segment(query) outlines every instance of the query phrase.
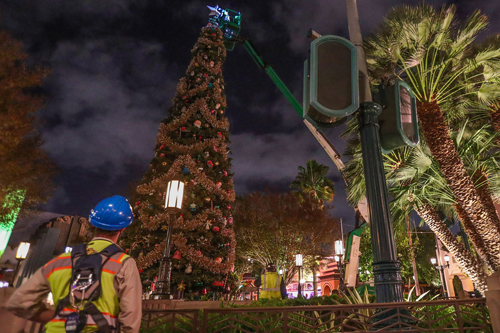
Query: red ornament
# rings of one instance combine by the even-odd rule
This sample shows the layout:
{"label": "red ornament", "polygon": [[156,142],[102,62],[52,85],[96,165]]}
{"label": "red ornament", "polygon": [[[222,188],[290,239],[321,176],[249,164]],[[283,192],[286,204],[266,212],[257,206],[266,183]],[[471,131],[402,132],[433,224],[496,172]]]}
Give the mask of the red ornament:
{"label": "red ornament", "polygon": [[166,155],[163,153],[161,153],[160,156],[163,157]]}
{"label": "red ornament", "polygon": [[228,219],[229,224],[232,224],[233,222],[233,218],[231,215]]}
{"label": "red ornament", "polygon": [[228,174],[227,171],[225,171],[223,172],[224,176],[226,176],[227,178]]}
{"label": "red ornament", "polygon": [[217,187],[220,188],[221,188],[222,184],[222,182],[218,181],[216,184]]}
{"label": "red ornament", "polygon": [[221,132],[217,132],[217,137],[218,135],[220,139],[223,139],[223,136]]}
{"label": "red ornament", "polygon": [[229,203],[227,206],[228,211],[229,210],[231,209],[231,205]]}
{"label": "red ornament", "polygon": [[216,232],[220,231],[220,228],[217,226],[215,226],[211,229]]}
{"label": "red ornament", "polygon": [[222,263],[222,260],[224,260],[220,257],[218,257],[214,260],[218,263]]}
{"label": "red ornament", "polygon": [[201,290],[201,294],[204,295],[208,294],[207,293],[207,289],[205,288]]}
{"label": "red ornament", "polygon": [[162,144],[162,146],[160,146],[160,149],[164,149],[165,148]]}
{"label": "red ornament", "polygon": [[207,165],[212,168],[214,167],[212,166],[214,166],[212,161],[208,160],[210,161],[207,161]]}
{"label": "red ornament", "polygon": [[219,151],[218,150],[217,146],[215,146],[213,147],[215,152]]}
{"label": "red ornament", "polygon": [[172,258],[175,259],[180,259],[182,258],[181,254],[179,250],[177,250]]}
{"label": "red ornament", "polygon": [[213,282],[214,287],[215,286],[219,286],[220,287],[224,286],[224,282],[220,281],[217,281]]}
{"label": "red ornament", "polygon": [[136,203],[137,207],[140,203],[140,201],[137,201]]}

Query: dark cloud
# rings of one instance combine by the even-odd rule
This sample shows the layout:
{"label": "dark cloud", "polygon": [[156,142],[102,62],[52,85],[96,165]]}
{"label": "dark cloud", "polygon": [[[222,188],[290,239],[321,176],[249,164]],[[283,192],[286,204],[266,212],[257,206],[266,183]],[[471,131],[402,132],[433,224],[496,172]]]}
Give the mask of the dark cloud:
{"label": "dark cloud", "polygon": [[[199,0],[180,1],[138,0],[85,0],[79,1],[55,0],[3,0],[0,4],[0,25],[23,42],[30,55],[29,63],[41,63],[52,68],[52,74],[45,82],[44,89],[48,95],[47,107],[40,112],[40,117],[46,122],[42,132],[46,142],[45,147],[63,172],[56,180],[59,187],[46,209],[65,214],[87,215],[91,206],[104,197],[114,194],[128,195],[129,183],[137,183],[149,165],[159,124],[166,115],[178,80],[183,74],[190,60],[190,51],[198,36],[200,29],[208,20],[208,5],[216,5]],[[228,102],[228,117],[231,123],[231,145],[236,195],[267,188],[285,191],[298,172],[297,167],[312,159],[329,166],[337,191],[332,214],[343,217],[345,225],[353,225],[353,211],[345,201],[344,184],[335,166],[303,124],[301,120],[264,71],[259,70],[242,46],[237,46],[228,56],[224,69]],[[310,27],[323,34],[348,35],[344,1],[320,0],[259,0],[251,1],[230,0],[218,5],[241,11],[243,20],[241,35],[251,39],[258,50],[296,97],[301,102],[303,62],[308,55],[310,41],[305,37]],[[418,5],[418,0],[358,0],[362,31],[365,35],[374,31],[390,8],[400,4]],[[478,2],[456,1],[460,15],[465,16],[477,7],[491,18],[490,32],[500,32],[500,2],[491,0]],[[337,149],[342,152],[346,144],[339,138],[340,129],[325,131]],[[442,0],[426,1],[438,5],[445,4]]]}

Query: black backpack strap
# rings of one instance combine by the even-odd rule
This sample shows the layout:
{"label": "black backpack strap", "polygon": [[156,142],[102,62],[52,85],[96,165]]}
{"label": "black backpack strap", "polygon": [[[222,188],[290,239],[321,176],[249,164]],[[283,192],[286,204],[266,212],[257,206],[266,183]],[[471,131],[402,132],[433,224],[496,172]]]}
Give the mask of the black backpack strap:
{"label": "black backpack strap", "polygon": [[72,248],[71,255],[72,261],[75,257],[79,256],[87,254],[86,253],[86,246],[88,246],[84,243],[80,244],[79,244]]}
{"label": "black backpack strap", "polygon": [[109,258],[110,257],[117,253],[124,252],[119,246],[113,243],[100,252],[102,254]]}
{"label": "black backpack strap", "polygon": [[93,302],[90,302],[85,305],[83,312],[91,316],[97,326],[98,330],[99,333],[111,333],[111,328],[108,322],[104,316],[97,308]]}

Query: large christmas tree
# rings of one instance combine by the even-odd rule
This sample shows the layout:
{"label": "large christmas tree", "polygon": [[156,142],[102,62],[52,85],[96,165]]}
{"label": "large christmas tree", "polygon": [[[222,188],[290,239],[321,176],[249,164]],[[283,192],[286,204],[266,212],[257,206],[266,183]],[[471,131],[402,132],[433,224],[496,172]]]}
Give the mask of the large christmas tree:
{"label": "large christmas tree", "polygon": [[192,58],[185,76],[180,79],[175,97],[168,117],[162,121],[156,141],[156,153],[142,182],[137,188],[138,200],[134,207],[140,223],[131,253],[139,253],[137,260],[139,268],[150,277],[156,272],[165,247],[165,240],[168,221],[168,215],[164,208],[165,193],[168,181],[178,179],[185,183],[183,206],[182,212],[174,222],[171,240],[173,257],[172,286],[173,292],[183,281],[187,286],[187,291],[199,291],[203,294],[207,290],[220,291],[224,288],[234,263],[236,242],[234,237],[231,205],[235,198],[231,171],[231,160],[228,156],[229,122],[225,116],[226,104],[222,68],[226,55],[221,30],[209,23],[203,30],[191,53]]}

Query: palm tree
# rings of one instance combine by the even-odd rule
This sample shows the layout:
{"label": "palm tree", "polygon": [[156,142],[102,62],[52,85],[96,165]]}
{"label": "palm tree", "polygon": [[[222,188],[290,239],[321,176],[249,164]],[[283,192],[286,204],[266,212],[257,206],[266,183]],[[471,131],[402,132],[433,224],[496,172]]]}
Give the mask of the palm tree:
{"label": "palm tree", "polygon": [[[394,199],[391,205],[391,211],[394,223],[403,223],[410,212],[415,209],[431,229],[450,250],[457,259],[469,276],[474,277],[474,282],[482,289],[485,285],[485,273],[481,267],[481,260],[471,255],[450,232],[443,221],[436,217],[436,211],[444,211],[448,216],[456,213],[464,226],[468,227],[468,234],[480,258],[487,262],[490,267],[494,265],[490,250],[485,245],[483,239],[468,219],[468,216],[457,203],[437,163],[431,155],[424,140],[418,148],[405,148],[399,149],[385,156],[384,163],[390,193]],[[458,131],[452,133],[451,137],[461,158],[464,162],[469,174],[476,174],[479,170],[488,175],[490,180],[488,190],[495,195],[499,193],[500,169],[498,163],[500,156],[498,151],[489,149],[497,138],[486,125],[475,130],[468,126],[468,122],[464,122]],[[364,177],[362,172],[355,172],[362,163],[360,145],[353,139],[348,146],[346,155],[351,156],[346,165],[349,177],[349,183],[353,185],[348,188],[348,195],[351,200],[355,200],[364,194]],[[485,186],[481,183],[475,183],[476,187]]]}
{"label": "palm tree", "polygon": [[497,215],[488,214],[484,203],[475,186],[473,179],[468,173],[453,143],[445,116],[452,117],[454,108],[446,108],[453,100],[478,93],[475,87],[480,86],[482,74],[478,73],[484,66],[495,62],[500,55],[500,49],[477,52],[471,56],[472,44],[479,33],[483,31],[487,24],[487,19],[477,11],[466,20],[465,24],[459,24],[455,16],[455,6],[446,6],[438,13],[430,6],[423,4],[416,7],[401,6],[395,9],[387,17],[384,25],[377,34],[366,42],[367,60],[373,77],[386,84],[393,79],[406,79],[411,86],[417,98],[417,107],[420,126],[428,145],[431,154],[438,164],[457,204],[461,207],[476,230],[481,236],[492,259],[490,264],[495,271],[500,267],[500,222]]}
{"label": "palm tree", "polygon": [[307,196],[314,200],[317,204],[317,208],[324,209],[324,202],[330,202],[333,200],[335,192],[334,188],[334,184],[332,180],[326,177],[329,171],[329,167],[319,163],[315,160],[311,160],[307,162],[305,169],[303,166],[298,166],[299,172],[294,181],[292,182],[290,188],[298,190],[299,197]]}

